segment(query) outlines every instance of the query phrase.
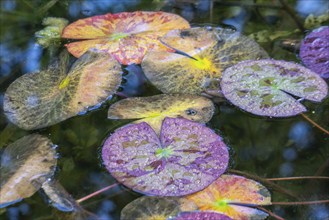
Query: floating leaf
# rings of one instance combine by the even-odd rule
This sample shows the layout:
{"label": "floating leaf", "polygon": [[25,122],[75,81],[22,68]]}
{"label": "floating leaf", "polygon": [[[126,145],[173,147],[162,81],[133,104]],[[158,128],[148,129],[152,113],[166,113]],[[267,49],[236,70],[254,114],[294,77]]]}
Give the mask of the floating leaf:
{"label": "floating leaf", "polygon": [[53,145],[49,139],[37,134],[32,134],[24,137],[7,146],[7,147],[1,155],[0,180],[0,208],[7,206],[20,201],[24,198],[30,197],[40,188],[43,183],[53,176],[57,162],[56,157],[55,145]]}
{"label": "floating leaf", "polygon": [[81,209],[74,199],[57,180],[50,180],[52,181],[45,182],[42,186],[42,188],[45,193],[49,199],[49,203],[54,207],[59,210],[65,212],[70,212],[77,211]]}
{"label": "floating leaf", "polygon": [[225,97],[235,105],[247,111],[257,115],[267,116],[282,117],[293,116],[307,110],[299,101],[294,99],[290,94],[312,101],[319,102],[327,96],[328,88],[327,83],[315,73],[300,65],[289,62],[273,60],[260,60],[258,61],[246,61],[238,64],[225,70],[221,83],[221,88]]}
{"label": "floating leaf", "polygon": [[113,54],[120,63],[127,65],[134,63],[139,64],[148,50],[153,49],[160,48],[161,44],[158,40],[158,38],[166,34],[168,30],[177,29],[190,28],[189,23],[181,17],[177,15],[163,12],[152,12],[139,11],[135,12],[126,12],[114,14],[108,14],[90,17],[90,18],[81,19],[67,26],[64,30],[62,36],[63,38],[74,39],[82,39],[83,41],[74,42],[66,45],[70,53],[77,57],[79,57],[91,48]]}
{"label": "floating leaf", "polygon": [[301,44],[300,51],[300,55],[301,59],[306,66],[324,78],[329,78],[329,26],[324,26],[312,31],[310,34],[305,37]]}
{"label": "floating leaf", "polygon": [[[166,45],[176,49],[179,54],[163,51],[159,51],[149,52],[145,57],[142,63],[142,67],[147,78],[160,90],[164,93],[180,93],[199,94],[208,89],[218,89],[218,81],[221,77],[222,71],[240,61],[249,59],[253,60],[268,57],[265,51],[254,41],[238,33],[228,29],[196,28],[181,30],[175,30],[170,32],[161,39]],[[182,52],[183,52],[194,58],[182,55]]]}
{"label": "floating leaf", "polygon": [[162,122],[165,117],[181,117],[202,123],[208,122],[212,117],[214,110],[214,106],[211,100],[201,96],[185,94],[163,94],[147,97],[143,97],[129,98],[121,100],[112,105],[109,109],[108,114],[108,119],[140,119],[134,123],[147,122],[158,134],[160,131]]}
{"label": "floating leaf", "polygon": [[[257,209],[245,206],[244,204],[257,205],[266,205],[271,204],[271,199],[269,191],[264,186],[253,180],[241,176],[233,175],[223,175],[202,191],[186,196],[181,199],[182,209],[188,211],[196,210],[214,211],[222,213],[234,219],[266,219],[267,214]],[[237,205],[238,203],[242,203],[242,205]]]}
{"label": "floating leaf", "polygon": [[86,111],[104,101],[112,95],[117,89],[121,82],[121,67],[119,63],[108,55],[104,53],[98,53],[90,51],[74,63],[67,75],[65,70],[67,63],[62,60],[61,65],[57,62],[46,70],[40,72],[25,74],[12,83],[7,90],[4,97],[4,110],[7,117],[11,122],[22,128],[27,130],[45,127],[52,125]]}
{"label": "floating leaf", "polygon": [[180,212],[179,203],[177,199],[172,197],[151,197],[145,196],[137,199],[131,202],[122,209],[120,219],[123,220],[165,220],[170,217],[175,216]]}
{"label": "floating leaf", "polygon": [[105,165],[109,172],[121,183],[133,190],[146,194],[162,196],[179,196],[189,194],[200,190],[204,188],[221,175],[227,168],[229,156],[226,146],[218,135],[204,125],[181,118],[165,118],[162,125],[161,133],[159,138],[153,129],[146,123],[132,124],[118,129],[105,141],[102,151],[102,157]]}
{"label": "floating leaf", "polygon": [[169,220],[232,220],[231,218],[225,215],[215,212],[193,211],[195,212],[181,212],[178,216],[173,218],[169,218]]}

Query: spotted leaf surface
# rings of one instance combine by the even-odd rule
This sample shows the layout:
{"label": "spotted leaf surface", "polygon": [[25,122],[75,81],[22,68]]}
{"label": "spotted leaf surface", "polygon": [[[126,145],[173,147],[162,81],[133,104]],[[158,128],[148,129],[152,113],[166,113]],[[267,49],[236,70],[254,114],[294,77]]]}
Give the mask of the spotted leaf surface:
{"label": "spotted leaf surface", "polygon": [[235,204],[240,203],[262,205],[271,204],[271,197],[269,191],[264,186],[253,180],[241,176],[233,175],[223,175],[202,191],[187,196],[181,199],[182,206],[182,210],[186,211],[189,210],[193,210],[214,211],[222,213],[233,219],[266,219],[267,214],[257,209],[247,207]]}
{"label": "spotted leaf surface", "polygon": [[66,70],[67,63],[63,61],[53,64],[46,70],[34,73],[25,74],[12,83],[7,90],[4,97],[4,110],[7,117],[11,122],[22,128],[27,130],[41,128],[49,126],[86,111],[98,105],[114,94],[121,82],[121,65],[107,54],[94,52],[90,51],[75,62],[67,75]]}
{"label": "spotted leaf surface", "polygon": [[[226,29],[200,28],[193,28],[182,30],[173,30],[160,39],[168,46],[176,49],[176,53],[164,51],[159,51],[149,52],[145,57],[142,63],[142,67],[147,78],[160,90],[164,93],[180,93],[199,94],[205,90],[218,89],[219,84],[218,81],[221,77],[223,71],[228,67],[233,65],[242,60],[252,60],[269,57],[265,51],[254,41],[234,31]],[[182,52],[186,53],[183,56]]]}
{"label": "spotted leaf surface", "polygon": [[137,199],[131,202],[122,209],[120,219],[123,220],[132,220],[130,219],[139,220],[165,220],[173,216],[176,216],[179,211],[180,213],[179,203],[177,199],[172,197],[151,197],[145,196]]}
{"label": "spotted leaf surface", "polygon": [[304,64],[309,68],[320,75],[321,77],[325,78],[329,78],[329,26],[323,26],[313,31],[308,35],[304,39],[301,44],[300,51],[300,57]]}
{"label": "spotted leaf surface", "polygon": [[108,113],[108,119],[141,119],[136,121],[136,123],[147,122],[159,135],[162,122],[165,117],[181,117],[202,123],[208,122],[212,117],[214,110],[214,106],[211,100],[201,96],[186,94],[163,94],[147,97],[138,97],[123,99],[110,106]]}
{"label": "spotted leaf surface", "polygon": [[225,215],[215,212],[196,211],[192,212],[180,212],[178,216],[173,218],[169,218],[169,220],[232,220],[231,218]]}
{"label": "spotted leaf surface", "polygon": [[247,111],[257,115],[279,117],[284,117],[296,115],[307,110],[299,101],[292,97],[292,95],[300,97],[312,101],[319,102],[327,96],[328,91],[328,87],[325,81],[315,73],[308,69],[300,65],[284,61],[268,60],[260,60],[258,61],[250,61],[242,62],[232,67],[225,70],[221,83],[221,88],[225,97],[235,105]]}
{"label": "spotted leaf surface", "polygon": [[85,53],[88,49],[92,48],[109,53],[114,55],[120,63],[127,65],[134,63],[139,64],[148,50],[153,49],[165,49],[158,40],[158,38],[166,34],[169,30],[175,29],[190,28],[189,23],[181,17],[177,15],[163,12],[154,12],[139,11],[135,12],[126,12],[114,14],[106,14],[78,20],[67,26],[62,33],[62,38],[75,39],[83,40],[67,44],[65,45],[74,56],[79,57]]}
{"label": "spotted leaf surface", "polygon": [[201,190],[207,186],[217,178],[226,170],[229,157],[227,148],[219,136],[210,129],[198,123],[181,118],[165,118],[162,125],[160,139],[155,132],[147,123],[131,124],[125,127],[120,128],[105,141],[102,151],[102,157],[105,165],[113,177],[114,177],[121,183],[135,191],[145,194],[163,196],[177,196],[186,195]]}
{"label": "spotted leaf surface", "polygon": [[0,182],[0,208],[7,206],[20,201],[23,199],[31,196],[40,189],[41,185],[54,175],[55,169],[57,163],[55,147],[48,138],[42,136],[37,134],[32,134],[24,137],[7,146],[1,155]]}

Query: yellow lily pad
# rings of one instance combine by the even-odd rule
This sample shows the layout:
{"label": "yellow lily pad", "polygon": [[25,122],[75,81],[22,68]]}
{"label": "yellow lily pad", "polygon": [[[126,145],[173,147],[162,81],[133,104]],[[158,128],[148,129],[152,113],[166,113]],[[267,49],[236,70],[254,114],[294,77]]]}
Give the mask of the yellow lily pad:
{"label": "yellow lily pad", "polygon": [[214,112],[214,106],[211,100],[201,96],[188,94],[163,94],[147,97],[138,97],[123,99],[110,106],[108,113],[108,119],[139,119],[134,123],[147,122],[158,134],[160,131],[162,122],[165,117],[181,117],[202,123],[206,123],[211,119]]}
{"label": "yellow lily pad", "polygon": [[50,66],[45,70],[39,72],[26,74],[20,77],[10,85],[5,94],[4,99],[4,110],[7,117],[11,122],[24,129],[28,130],[46,127],[57,123],[93,108],[110,97],[117,89],[121,82],[121,66],[116,60],[106,53],[98,53],[89,51],[75,62],[71,68],[68,74],[66,74],[67,64],[67,56],[61,55],[62,59]]}
{"label": "yellow lily pad", "polygon": [[147,78],[160,90],[164,93],[180,93],[199,94],[206,90],[218,89],[219,85],[218,81],[221,77],[223,71],[227,68],[243,60],[255,60],[268,57],[267,53],[253,40],[236,32],[229,29],[216,29],[208,27],[187,29],[172,31],[160,39],[166,46],[176,49],[176,53],[164,51],[150,51],[145,57],[142,63],[143,70]]}

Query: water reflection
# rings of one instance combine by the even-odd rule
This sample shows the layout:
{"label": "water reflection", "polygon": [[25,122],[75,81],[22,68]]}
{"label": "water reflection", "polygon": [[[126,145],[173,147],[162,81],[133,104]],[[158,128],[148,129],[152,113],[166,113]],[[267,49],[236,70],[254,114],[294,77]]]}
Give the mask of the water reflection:
{"label": "water reflection", "polygon": [[2,0],[1,3],[1,9],[5,11],[11,11],[15,9],[16,7],[16,1],[14,0]]}
{"label": "water reflection", "polygon": [[304,149],[310,147],[310,146],[314,140],[314,134],[312,133],[311,126],[306,122],[298,122],[294,124],[293,124],[289,132],[289,137],[295,144],[298,149]]}
{"label": "water reflection", "polygon": [[305,17],[309,15],[310,14],[312,14],[316,16],[323,14],[327,11],[329,10],[329,1],[325,0],[298,0],[295,8],[299,15]]}
{"label": "water reflection", "polygon": [[30,41],[27,48],[25,52],[26,62],[24,63],[23,70],[25,72],[34,72],[40,69],[40,62],[43,48],[33,40],[34,41]]}

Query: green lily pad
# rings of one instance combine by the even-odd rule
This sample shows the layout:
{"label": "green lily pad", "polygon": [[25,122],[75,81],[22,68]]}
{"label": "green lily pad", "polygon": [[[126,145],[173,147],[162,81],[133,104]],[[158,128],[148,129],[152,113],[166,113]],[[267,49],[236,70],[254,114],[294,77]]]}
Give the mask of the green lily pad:
{"label": "green lily pad", "polygon": [[1,155],[0,182],[0,208],[7,206],[20,201],[25,198],[32,196],[35,192],[41,188],[42,184],[54,175],[55,169],[57,163],[55,145],[47,138],[37,134],[31,134],[24,137],[7,146]]}
{"label": "green lily pad", "polygon": [[202,123],[208,122],[211,118],[214,112],[214,106],[211,100],[201,96],[188,94],[163,94],[147,97],[138,97],[123,99],[110,106],[108,113],[108,119],[139,119],[134,123],[147,122],[159,135],[162,122],[165,117],[181,117]]}
{"label": "green lily pad", "polygon": [[147,78],[160,90],[164,93],[180,93],[199,94],[206,90],[217,89],[219,85],[218,79],[220,79],[223,71],[227,68],[243,60],[254,60],[268,57],[267,53],[253,40],[236,32],[228,29],[203,28],[202,27],[172,31],[160,39],[165,45],[176,50],[176,53],[164,51],[150,51],[145,57],[142,63],[143,70]]}
{"label": "green lily pad", "polygon": [[177,215],[180,211],[178,199],[174,197],[156,197],[143,196],[131,202],[122,209],[120,219],[123,220],[130,220],[132,219],[137,220],[166,220],[166,219]]}
{"label": "green lily pad", "polygon": [[297,96],[310,101],[321,102],[327,95],[328,91],[328,87],[325,81],[315,73],[308,69],[300,65],[291,62],[272,60],[261,60],[257,61],[246,61],[229,68],[224,71],[221,83],[221,88],[224,96],[234,104],[244,110],[254,114],[264,116],[283,117],[294,116],[307,110],[300,102],[300,100],[296,100],[293,96]]}
{"label": "green lily pad", "polygon": [[96,107],[102,102],[108,99],[117,89],[121,82],[121,66],[116,60],[105,53],[97,53],[90,50],[75,62],[68,73],[66,75],[67,63],[67,56],[61,55],[61,61],[57,62],[50,66],[46,70],[34,73],[25,74],[12,83],[7,90],[4,97],[4,112],[9,120],[21,128],[28,130],[46,127],[52,125]]}

